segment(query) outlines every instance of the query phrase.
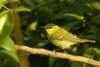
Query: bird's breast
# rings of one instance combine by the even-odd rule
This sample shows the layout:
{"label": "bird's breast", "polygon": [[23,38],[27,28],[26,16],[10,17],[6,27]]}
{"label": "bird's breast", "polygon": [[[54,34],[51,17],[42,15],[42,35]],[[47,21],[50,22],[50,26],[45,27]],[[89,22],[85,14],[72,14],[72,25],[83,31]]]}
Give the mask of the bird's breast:
{"label": "bird's breast", "polygon": [[73,42],[65,41],[54,40],[50,41],[56,46],[61,48],[64,49],[68,48],[72,45],[76,43]]}

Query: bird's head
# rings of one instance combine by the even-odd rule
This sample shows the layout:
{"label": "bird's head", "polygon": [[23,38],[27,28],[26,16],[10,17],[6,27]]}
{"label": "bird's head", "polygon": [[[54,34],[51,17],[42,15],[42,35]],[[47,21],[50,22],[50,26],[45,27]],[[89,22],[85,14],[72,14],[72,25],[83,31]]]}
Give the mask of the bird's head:
{"label": "bird's head", "polygon": [[48,34],[51,34],[54,33],[57,29],[58,31],[60,27],[55,24],[51,23],[46,25],[45,24],[44,28]]}

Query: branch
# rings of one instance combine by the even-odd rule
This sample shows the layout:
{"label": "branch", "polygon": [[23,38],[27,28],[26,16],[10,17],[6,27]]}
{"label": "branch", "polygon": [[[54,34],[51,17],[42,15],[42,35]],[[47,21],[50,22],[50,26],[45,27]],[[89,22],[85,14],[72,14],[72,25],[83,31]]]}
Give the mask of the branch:
{"label": "branch", "polygon": [[67,53],[59,52],[50,51],[45,49],[37,48],[33,48],[26,46],[16,45],[17,50],[23,51],[24,52],[28,52],[32,54],[40,54],[54,57],[59,58],[68,59],[73,61],[77,61],[89,64],[99,67],[100,67],[100,62],[98,61],[93,60],[85,57],[79,56],[75,56]]}
{"label": "branch", "polygon": [[[13,29],[14,35],[15,43],[24,45],[24,39],[21,28],[21,24],[18,12],[16,10],[15,12],[15,7],[19,6],[17,5],[19,4],[11,1],[13,0],[9,0],[12,2],[9,4],[11,8],[13,13],[12,14],[13,19],[12,17],[14,25],[14,31]],[[28,59],[28,57],[23,55],[22,56],[23,52],[19,52],[19,54],[18,55],[22,65],[22,67],[30,67]]]}
{"label": "branch", "polygon": [[16,43],[19,44],[25,45],[24,44],[24,37],[22,33],[21,26],[21,24],[18,12],[16,10],[15,12],[15,7],[19,6],[18,5],[17,3],[11,3],[10,6],[12,10],[13,14],[12,13],[13,18],[14,28],[13,32],[14,30],[14,38]]}

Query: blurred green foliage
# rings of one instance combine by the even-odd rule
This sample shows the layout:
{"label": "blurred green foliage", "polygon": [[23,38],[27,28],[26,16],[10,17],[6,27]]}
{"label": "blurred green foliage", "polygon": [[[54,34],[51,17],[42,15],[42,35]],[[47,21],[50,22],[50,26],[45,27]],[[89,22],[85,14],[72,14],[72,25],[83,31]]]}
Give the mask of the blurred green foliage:
{"label": "blurred green foliage", "polygon": [[0,14],[0,67],[21,67],[21,65],[19,61],[19,57],[18,59],[16,48],[14,43],[10,36],[13,26],[13,24],[12,19],[13,21],[12,17],[12,13],[11,15],[12,11],[9,9],[5,9],[7,10],[3,10]]}
{"label": "blurred green foliage", "polygon": [[[19,6],[15,8],[15,10],[20,13],[19,14],[22,26],[23,36],[24,34],[24,40],[26,45],[32,47],[43,48],[47,49],[52,50],[56,49],[58,47],[53,46],[48,40],[45,32],[44,29],[41,28],[41,26],[43,26],[49,23],[54,23],[67,29],[71,32],[82,38],[84,38],[96,40],[96,42],[95,44],[87,43],[83,45],[79,44],[78,44],[72,49],[70,53],[76,55],[84,56],[92,59],[99,60],[100,60],[100,24],[100,0],[14,0],[16,1],[12,0],[10,1],[17,3],[18,5]],[[30,60],[31,67],[93,67],[93,66],[86,64],[85,64],[78,62],[74,62],[67,60],[59,59],[45,56],[41,55],[31,55],[29,56]],[[2,4],[8,6],[6,7],[10,7],[7,5],[9,4],[8,0],[1,0],[0,3],[0,12],[4,10],[4,7],[2,7]],[[11,31],[9,30],[5,29],[8,31]],[[1,17],[1,12],[0,15]],[[1,21],[0,23],[1,25]],[[1,35],[0,37],[1,39]]]}

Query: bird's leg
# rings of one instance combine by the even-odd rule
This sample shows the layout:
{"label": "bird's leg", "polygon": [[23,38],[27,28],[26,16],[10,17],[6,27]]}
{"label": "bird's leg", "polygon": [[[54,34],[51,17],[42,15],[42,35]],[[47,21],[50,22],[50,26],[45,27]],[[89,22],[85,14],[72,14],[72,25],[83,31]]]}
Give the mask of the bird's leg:
{"label": "bird's leg", "polygon": [[68,49],[63,49],[64,51],[64,53],[71,53],[72,48],[71,50],[71,48],[66,48]]}
{"label": "bird's leg", "polygon": [[57,48],[59,49],[54,49],[53,52],[58,52],[56,51],[61,52],[67,53],[68,51],[65,49],[63,49]]}
{"label": "bird's leg", "polygon": [[55,52],[60,51],[58,52],[62,52],[62,49],[59,48],[57,49],[52,50]]}

